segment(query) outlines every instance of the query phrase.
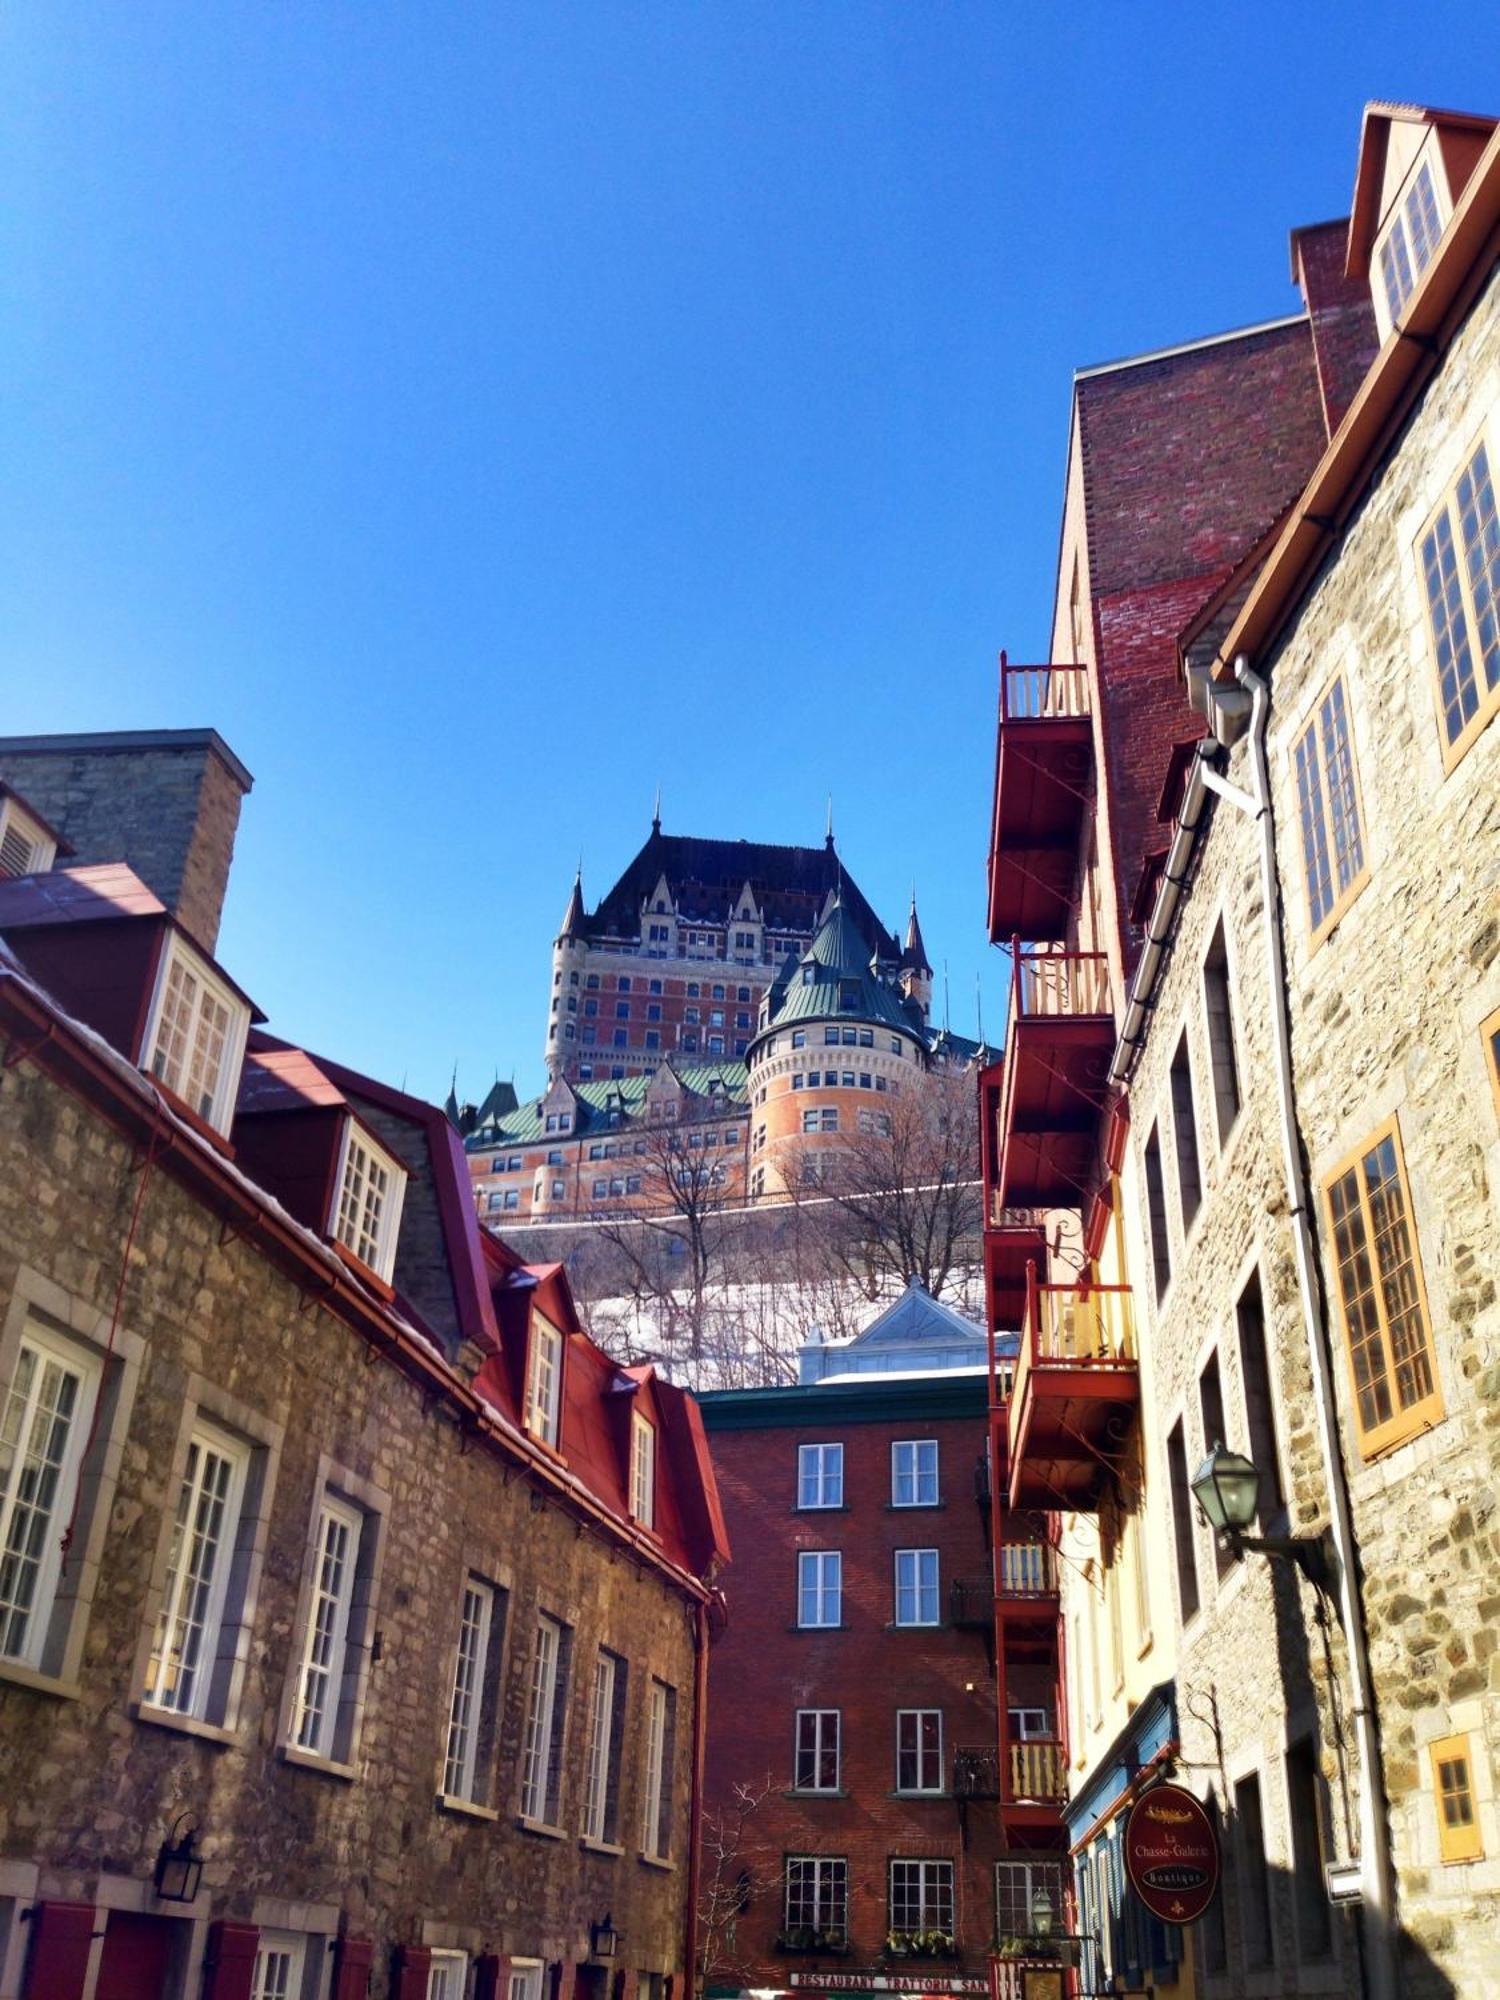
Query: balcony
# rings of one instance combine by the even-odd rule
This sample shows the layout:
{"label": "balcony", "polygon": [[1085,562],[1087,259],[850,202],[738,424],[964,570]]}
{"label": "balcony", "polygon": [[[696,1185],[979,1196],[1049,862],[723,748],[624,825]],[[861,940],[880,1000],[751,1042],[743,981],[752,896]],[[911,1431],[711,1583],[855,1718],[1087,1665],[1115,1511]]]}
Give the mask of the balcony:
{"label": "balcony", "polygon": [[1027,1312],[1008,1415],[1009,1506],[1013,1508],[1091,1510],[1122,1457],[1139,1392],[1130,1287],[1113,1285],[1046,1286],[1037,1281],[1034,1268],[1029,1274]]}
{"label": "balcony", "polygon": [[994,1614],[994,1585],[988,1574],[953,1580],[950,1585],[949,1622],[957,1628],[992,1631]]}
{"label": "balcony", "polygon": [[1001,1795],[999,1754],[996,1749],[961,1749],[954,1750],[953,1791],[955,1798],[977,1800],[999,1800]]}
{"label": "balcony", "polygon": [[1003,942],[1014,933],[1035,940],[1060,940],[1066,935],[1077,873],[1081,829],[1093,799],[1094,749],[1088,669],[1074,664],[1011,667],[1002,653],[1000,705],[989,878],[989,923],[992,942]]}
{"label": "balcony", "polygon": [[1037,1541],[1003,1543],[1000,1552],[998,1583],[1000,1597],[1010,1606],[1037,1605],[1055,1615],[1059,1591],[1056,1551],[1049,1543]]}
{"label": "balcony", "polygon": [[991,1199],[1007,1209],[1079,1209],[1096,1175],[1098,1132],[1115,1032],[1107,958],[1102,954],[1033,949],[1013,939],[1012,991],[1003,1079],[998,1095]]}
{"label": "balcony", "polygon": [[1006,1804],[1044,1805],[1052,1810],[1067,1797],[1067,1765],[1063,1744],[1058,1738],[1033,1738],[1006,1745]]}

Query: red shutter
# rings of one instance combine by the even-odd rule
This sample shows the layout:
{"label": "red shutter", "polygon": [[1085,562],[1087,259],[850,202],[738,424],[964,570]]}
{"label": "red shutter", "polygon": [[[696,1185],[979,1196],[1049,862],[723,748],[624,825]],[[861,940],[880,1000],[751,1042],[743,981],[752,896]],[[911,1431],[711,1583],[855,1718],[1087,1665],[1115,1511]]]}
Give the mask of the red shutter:
{"label": "red shutter", "polygon": [[59,1902],[41,1902],[34,1907],[31,1918],[32,1935],[28,1973],[24,1988],[27,2000],[79,2000],[83,1992],[96,1913],[93,1905]]}
{"label": "red shutter", "polygon": [[342,1937],[336,1941],[334,1974],[331,2000],[366,2000],[368,1991],[373,1953],[373,1941],[364,1938]]}
{"label": "red shutter", "polygon": [[487,1954],[477,1958],[474,1963],[473,2000],[499,2000],[501,1977],[501,1960],[497,1955]]}
{"label": "red shutter", "polygon": [[210,1925],[206,1950],[204,2000],[250,2000],[260,1932],[257,1926],[219,1920]]}
{"label": "red shutter", "polygon": [[392,1990],[394,2000],[425,2000],[431,1956],[430,1948],[413,1945],[398,1947],[395,1956],[394,1974]]}

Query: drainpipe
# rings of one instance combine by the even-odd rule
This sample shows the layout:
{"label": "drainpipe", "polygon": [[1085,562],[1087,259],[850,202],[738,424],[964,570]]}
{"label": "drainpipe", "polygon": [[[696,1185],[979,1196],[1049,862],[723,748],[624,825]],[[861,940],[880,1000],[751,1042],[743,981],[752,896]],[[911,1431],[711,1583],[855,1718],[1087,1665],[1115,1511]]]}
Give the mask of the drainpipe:
{"label": "drainpipe", "polygon": [[1207,788],[1258,821],[1270,1016],[1284,1170],[1321,1447],[1330,1501],[1330,1532],[1337,1559],[1339,1613],[1350,1662],[1359,1782],[1359,1855],[1366,1970],[1371,2000],[1395,2000],[1394,1901],[1388,1826],[1384,1809],[1375,1700],[1357,1585],[1356,1550],[1339,1434],[1330,1351],[1296,1119],[1275,840],[1265,742],[1271,690],[1242,654],[1233,663],[1239,689],[1251,695],[1250,740],[1253,791],[1247,794],[1201,761],[1197,767]]}
{"label": "drainpipe", "polygon": [[700,1887],[703,1791],[705,1776],[709,1653],[708,1602],[701,1600],[694,1605],[694,1724],[683,1955],[685,2000],[693,2000],[698,1990],[698,1908]]}

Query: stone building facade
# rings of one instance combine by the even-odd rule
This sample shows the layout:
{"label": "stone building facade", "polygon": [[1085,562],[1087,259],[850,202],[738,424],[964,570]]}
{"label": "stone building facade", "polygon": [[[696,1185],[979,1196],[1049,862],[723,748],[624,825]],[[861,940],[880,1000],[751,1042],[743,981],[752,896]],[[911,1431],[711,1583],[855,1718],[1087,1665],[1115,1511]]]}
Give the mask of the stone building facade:
{"label": "stone building facade", "polygon": [[462,1151],[443,1113],[262,1032],[234,982],[131,869],[93,865],[0,881],[0,1995],[27,2000],[125,2000],[132,1996],[561,2000],[680,1991],[692,1960],[697,1790],[711,1608],[727,1549],[696,1406],[649,1370],[621,1370],[587,1339],[559,1268],[530,1268],[475,1223]]}

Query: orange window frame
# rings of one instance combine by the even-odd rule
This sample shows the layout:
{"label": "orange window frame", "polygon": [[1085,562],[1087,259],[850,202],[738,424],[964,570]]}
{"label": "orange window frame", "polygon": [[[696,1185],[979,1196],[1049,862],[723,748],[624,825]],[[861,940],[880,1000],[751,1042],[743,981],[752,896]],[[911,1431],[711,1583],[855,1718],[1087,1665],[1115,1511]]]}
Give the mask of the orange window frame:
{"label": "orange window frame", "polygon": [[1483,1857],[1483,1840],[1474,1788],[1474,1767],[1467,1733],[1451,1735],[1433,1742],[1429,1747],[1440,1858],[1445,1865]]}
{"label": "orange window frame", "polygon": [[1486,1066],[1496,1105],[1497,1114],[1500,1114],[1500,1008],[1498,1008],[1481,1023],[1480,1032],[1484,1042]]}
{"label": "orange window frame", "polygon": [[[1451,773],[1500,710],[1500,680],[1489,686],[1479,649],[1481,620],[1477,614],[1469,565],[1469,545],[1463,530],[1463,510],[1458,490],[1483,453],[1492,505],[1500,505],[1495,496],[1500,467],[1487,434],[1482,432],[1467,449],[1461,465],[1416,537],[1415,558],[1428,641],[1428,656],[1444,773]],[[1446,717],[1438,632],[1434,619],[1427,544],[1445,525],[1453,564],[1452,582],[1459,594],[1476,707],[1472,714],[1451,737]]]}

